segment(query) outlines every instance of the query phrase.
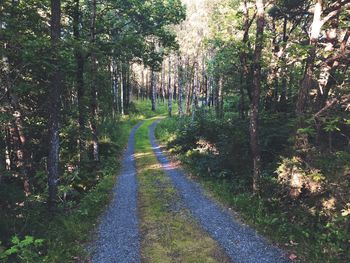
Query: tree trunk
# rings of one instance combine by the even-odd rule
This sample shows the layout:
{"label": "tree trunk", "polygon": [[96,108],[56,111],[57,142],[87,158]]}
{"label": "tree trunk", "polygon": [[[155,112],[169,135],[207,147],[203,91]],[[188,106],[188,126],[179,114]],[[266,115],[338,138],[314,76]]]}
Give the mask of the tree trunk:
{"label": "tree trunk", "polygon": [[92,46],[91,59],[91,87],[90,110],[90,125],[92,134],[93,150],[93,161],[99,161],[99,144],[98,140],[97,121],[97,79],[96,81],[97,73],[97,59],[96,54],[94,48],[95,48],[96,36],[96,0],[92,0],[91,5],[91,17],[90,34]]}
{"label": "tree trunk", "polygon": [[155,74],[153,68],[151,71],[151,99],[152,107],[152,111],[156,111],[156,93],[155,78]]}
{"label": "tree trunk", "polygon": [[49,208],[52,209],[56,206],[57,198],[57,184],[59,176],[59,152],[60,148],[59,141],[59,126],[60,106],[61,84],[61,77],[59,57],[59,47],[61,28],[61,4],[60,0],[51,0],[51,41],[52,63],[54,69],[51,75],[51,82],[49,94],[49,111],[50,115],[49,120],[49,151],[47,163],[48,173],[48,193],[49,195],[48,200]]}
{"label": "tree trunk", "polygon": [[[328,58],[323,63],[321,69],[321,73],[318,81],[319,85],[319,90],[316,99],[316,112],[323,108],[326,104],[331,87],[338,81],[335,78],[335,74],[340,64],[339,60],[344,57],[347,45],[350,35],[350,29],[347,29],[343,38],[340,44],[339,51],[335,54]],[[332,33],[336,35],[336,32]],[[330,38],[330,42],[334,42],[331,40]],[[335,32],[335,27],[334,30]]]}
{"label": "tree trunk", "polygon": [[152,96],[151,87],[150,88],[151,80],[150,71],[147,71],[146,78],[146,98],[150,100],[151,100]]}
{"label": "tree trunk", "polygon": [[[283,54],[281,56],[282,71],[281,78],[282,78],[281,83],[281,94],[279,102],[279,110],[283,112],[286,110],[287,90],[287,81],[288,69],[286,63],[286,55],[284,51]],[[288,21],[286,17],[284,18],[283,29],[283,45],[284,49],[286,48],[286,44],[288,39],[287,32],[287,23]]]}
{"label": "tree trunk", "polygon": [[312,85],[312,81],[314,72],[314,66],[316,55],[316,50],[318,42],[318,38],[320,33],[322,24],[321,22],[322,6],[323,2],[322,0],[318,0],[315,6],[314,13],[313,22],[311,27],[310,46],[306,63],[306,67],[304,75],[301,86],[298,93],[298,97],[296,105],[296,112],[297,116],[301,116],[305,113],[306,109],[307,102],[309,97],[309,92]]}
{"label": "tree trunk", "polygon": [[183,73],[182,62],[181,57],[178,57],[178,92],[178,114],[180,117],[183,116],[183,101],[182,103],[183,95]]}
{"label": "tree trunk", "polygon": [[[5,153],[6,157],[6,166],[11,169],[14,164],[20,171],[20,175],[23,182],[23,187],[25,195],[28,196],[30,193],[30,186],[28,170],[29,162],[29,158],[27,150],[27,139],[24,133],[24,118],[17,96],[13,92],[14,88],[16,84],[15,81],[16,77],[11,73],[15,70],[12,70],[10,60],[4,52],[2,56],[2,70],[3,78],[0,79],[3,81],[2,85],[4,88],[4,95],[3,100],[6,96],[11,108],[10,112],[13,117],[13,121],[9,123],[9,135],[12,137],[8,143],[7,153]],[[13,1],[11,7],[13,8],[10,13],[11,17],[13,15],[14,7],[20,3]],[[4,29],[7,25],[0,20],[0,29]],[[9,43],[3,43],[2,48],[5,50],[9,48]],[[0,5],[0,9],[2,12],[2,8]],[[11,146],[11,142],[13,143],[12,148]],[[12,63],[15,64],[16,62]]]}
{"label": "tree trunk", "polygon": [[245,119],[245,110],[244,112],[245,106],[245,102],[244,95],[245,97],[243,85],[244,81],[243,78],[244,80],[244,76],[241,72],[240,79],[240,84],[239,88],[240,94],[239,113],[239,115],[241,119]]}
{"label": "tree trunk", "polygon": [[221,77],[219,81],[219,99],[218,97],[219,101],[219,114],[221,118],[223,117],[224,113],[224,108],[223,91],[224,82],[223,84],[223,78]]}
{"label": "tree trunk", "polygon": [[111,61],[112,67],[111,71],[112,75],[112,82],[113,98],[113,102],[115,110],[115,111],[119,113],[119,93],[118,91],[119,87],[118,70],[117,64],[114,58],[112,58],[112,63]]}
{"label": "tree trunk", "polygon": [[169,65],[168,63],[169,66],[168,71],[169,69],[168,76],[168,114],[170,118],[172,115],[172,105],[173,95],[171,81],[171,60],[169,56],[169,63],[168,61]]}
{"label": "tree trunk", "polygon": [[316,5],[315,3],[313,22],[311,26],[310,47],[307,58],[306,63],[303,80],[300,88],[298,94],[296,105],[296,114],[299,119],[296,127],[295,142],[295,147],[298,151],[302,159],[309,149],[309,142],[308,135],[304,133],[300,133],[299,129],[305,126],[304,120],[303,118],[306,112],[307,108],[307,103],[309,98],[309,94],[312,83],[314,72],[314,66],[316,55],[316,51],[318,42],[318,38],[320,33],[322,24],[321,21],[322,8],[323,0],[317,0]]}
{"label": "tree trunk", "polygon": [[220,118],[223,116],[223,80],[222,76],[221,76],[217,78],[216,83],[216,87],[215,92],[216,90],[215,99],[215,105],[216,115],[219,119]]}
{"label": "tree trunk", "polygon": [[186,69],[186,88],[187,92],[186,97],[186,113],[189,114],[190,112],[191,101],[192,87],[192,75],[190,67],[190,60],[188,56],[187,60]]}
{"label": "tree trunk", "polygon": [[[78,143],[79,145],[79,162],[86,158],[86,144],[85,123],[86,123],[85,118],[86,118],[85,113],[85,101],[84,96],[85,98],[84,75],[83,77],[84,69],[84,57],[79,46],[75,49],[76,71],[75,73],[76,77],[77,89],[78,111],[79,135]],[[73,20],[73,29],[74,37],[76,41],[80,41],[80,32],[79,27],[81,23],[80,18],[80,5],[79,7],[80,0],[75,0],[74,15]]]}
{"label": "tree trunk", "polygon": [[162,66],[161,75],[161,92],[160,90],[161,96],[161,100],[164,105],[165,99],[165,85],[166,87],[165,82],[165,66],[163,62]]}
{"label": "tree trunk", "polygon": [[271,104],[272,105],[267,105],[271,110],[276,111],[277,107],[279,90],[280,69],[279,64],[279,57],[280,47],[278,39],[277,41],[276,26],[276,22],[274,17],[272,20],[272,32],[273,36],[272,43],[273,51],[272,49],[273,65],[271,76],[273,88],[273,90],[271,94],[273,96],[270,98]]}
{"label": "tree trunk", "polygon": [[[124,79],[124,75],[123,70],[120,71],[120,77],[119,75],[120,81],[119,80],[120,86],[120,111],[121,115],[124,115],[124,94],[125,86],[124,88],[125,82],[122,80]],[[120,67],[122,68],[122,66]]]}
{"label": "tree trunk", "polygon": [[144,92],[145,88],[144,86],[145,82],[144,77],[144,69],[142,69],[141,74],[141,99],[143,102],[144,98]]}
{"label": "tree trunk", "polygon": [[131,79],[130,68],[130,64],[131,63],[127,62],[126,67],[126,107],[125,107],[128,111],[131,99],[132,88],[131,87]]}
{"label": "tree trunk", "polygon": [[259,184],[261,173],[261,158],[259,142],[258,137],[258,131],[259,105],[261,85],[261,55],[263,47],[264,21],[265,20],[264,13],[264,0],[256,0],[257,15],[256,16],[257,21],[256,38],[255,48],[254,55],[253,82],[252,99],[250,107],[250,145],[253,161],[253,183],[252,187],[254,192],[257,193],[259,190]]}
{"label": "tree trunk", "polygon": [[197,102],[198,84],[198,64],[199,63],[195,62],[194,67],[193,88],[192,99],[192,122],[195,118],[197,107]]}
{"label": "tree trunk", "polygon": [[174,64],[173,66],[174,70],[173,75],[173,88],[172,97],[173,101],[177,102],[176,101],[177,97],[177,88],[178,78],[177,80],[178,75],[176,71],[177,71],[178,66],[175,62],[174,60]]}
{"label": "tree trunk", "polygon": [[[11,143],[10,131],[9,127],[6,126],[5,129],[5,169],[8,171],[10,171],[12,166],[11,155],[12,150]],[[1,177],[1,173],[0,175]]]}

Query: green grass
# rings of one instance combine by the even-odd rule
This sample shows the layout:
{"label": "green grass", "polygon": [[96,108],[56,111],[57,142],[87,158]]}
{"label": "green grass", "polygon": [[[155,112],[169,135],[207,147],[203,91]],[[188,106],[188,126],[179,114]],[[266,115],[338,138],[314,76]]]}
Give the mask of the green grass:
{"label": "green grass", "polygon": [[[156,106],[156,110],[154,113],[151,109],[151,102],[148,100],[143,101],[139,101],[133,102],[133,106],[130,108],[134,108],[131,111],[131,115],[137,116],[137,117],[142,119],[149,118],[157,116],[167,116],[168,114],[168,105],[166,100],[165,103],[159,102],[158,102]],[[177,102],[173,101],[173,105],[172,114],[176,114],[178,110],[178,107]]]}
{"label": "green grass", "polygon": [[180,198],[177,192],[172,185],[170,180],[161,167],[156,158],[152,150],[148,135],[148,127],[153,121],[152,119],[146,121],[139,129],[136,134],[136,157],[139,185],[139,202],[140,224],[142,237],[141,252],[142,261],[151,263],[182,262],[209,262],[229,262],[224,252],[219,247],[216,242],[203,231],[192,218],[188,210],[183,208],[176,210],[175,202],[180,202]]}
{"label": "green grass", "polygon": [[337,263],[348,262],[349,254],[346,250],[339,254],[340,248],[345,246],[336,241],[335,235],[342,235],[343,231],[337,231],[330,228],[336,226],[337,222],[331,222],[327,228],[308,214],[303,208],[296,205],[289,207],[283,207],[283,203],[279,201],[270,193],[266,193],[260,197],[246,191],[236,191],[237,187],[228,179],[223,179],[207,176],[200,174],[196,163],[191,160],[186,153],[179,153],[175,150],[179,145],[169,144],[176,136],[178,123],[176,118],[168,118],[161,121],[156,130],[156,138],[165,145],[172,145],[168,150],[170,155],[176,153],[173,157],[178,158],[182,163],[187,173],[192,175],[197,181],[203,185],[206,190],[207,194],[236,211],[244,222],[253,227],[259,232],[286,250],[299,256],[294,262],[299,262],[318,263],[322,262]]}

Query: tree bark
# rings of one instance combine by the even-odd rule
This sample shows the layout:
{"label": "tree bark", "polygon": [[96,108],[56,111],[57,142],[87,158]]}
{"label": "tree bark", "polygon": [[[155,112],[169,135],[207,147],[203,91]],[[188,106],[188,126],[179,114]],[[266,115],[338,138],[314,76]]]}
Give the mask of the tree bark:
{"label": "tree bark", "polygon": [[130,64],[128,61],[126,64],[126,107],[125,107],[128,111],[130,104],[132,92],[131,81]]}
{"label": "tree bark", "polygon": [[153,68],[151,71],[151,99],[152,107],[152,111],[156,111],[156,91],[155,78],[155,74]]}
{"label": "tree bark", "polygon": [[47,164],[48,172],[48,200],[49,208],[52,209],[56,206],[57,198],[57,187],[59,175],[59,153],[60,149],[59,132],[60,103],[61,87],[61,77],[59,57],[59,46],[61,30],[61,4],[60,0],[51,0],[51,40],[52,62],[54,69],[51,75],[51,82],[49,94],[49,111],[50,115],[49,120],[49,138],[50,142],[49,147],[49,151]]}
{"label": "tree bark", "polygon": [[97,58],[95,50],[96,34],[96,0],[92,0],[91,5],[91,17],[90,34],[92,46],[91,59],[91,87],[90,110],[90,124],[92,135],[93,157],[93,161],[99,161],[99,143],[98,139],[97,120],[97,79],[96,81],[97,75]]}
{"label": "tree bark", "polygon": [[[281,76],[282,80],[281,81],[281,94],[279,102],[279,110],[283,112],[283,110],[284,112],[286,107],[287,93],[287,80],[288,68],[286,64],[286,55],[284,51],[282,55],[281,54],[282,68],[282,72]],[[282,38],[284,49],[286,48],[286,44],[288,39],[287,32],[287,27],[288,21],[286,17],[284,18],[283,29],[283,38]]]}
{"label": "tree bark", "polygon": [[193,85],[192,102],[192,122],[195,118],[197,107],[197,102],[198,84],[198,64],[196,61],[194,64],[194,70]]}
{"label": "tree bark", "polygon": [[183,96],[183,75],[182,60],[180,56],[178,58],[178,113],[180,117],[183,116],[183,100],[182,102]]}
{"label": "tree bark", "polygon": [[186,113],[189,114],[190,112],[191,101],[192,95],[191,97],[192,91],[192,74],[190,66],[190,60],[188,56],[187,60],[186,69],[186,88],[187,92],[186,97]]}
{"label": "tree bark", "polygon": [[215,105],[216,113],[217,117],[220,118],[223,116],[223,79],[221,75],[220,78],[219,76],[216,82],[217,83],[216,92],[216,97],[215,101],[216,101]]}
{"label": "tree bark", "polygon": [[311,25],[310,47],[306,63],[306,67],[304,75],[301,86],[298,93],[298,97],[296,105],[296,112],[297,116],[301,116],[305,113],[306,109],[307,102],[309,97],[309,92],[312,85],[312,80],[314,72],[314,66],[316,55],[316,50],[318,42],[318,38],[321,30],[322,24],[321,20],[322,8],[323,0],[317,0],[315,7],[312,26]]}
{"label": "tree bark", "polygon": [[254,192],[257,193],[259,190],[259,183],[261,175],[261,157],[259,141],[258,137],[259,133],[258,119],[259,117],[259,105],[261,85],[261,57],[263,46],[263,39],[265,18],[264,11],[264,0],[256,0],[257,15],[256,16],[256,38],[254,56],[253,78],[253,82],[252,99],[250,107],[250,145],[253,161],[253,182],[252,187]]}
{"label": "tree bark", "polygon": [[162,66],[161,77],[161,92],[160,90],[161,96],[161,98],[163,105],[165,101],[165,86],[166,88],[165,81],[165,66],[164,62]]}
{"label": "tree bark", "polygon": [[112,70],[111,68],[112,80],[113,100],[115,111],[119,113],[119,93],[118,91],[119,87],[118,70],[117,64],[114,58],[112,58],[111,64]]}
{"label": "tree bark", "polygon": [[143,101],[145,98],[145,89],[146,91],[145,86],[145,75],[144,70],[145,72],[144,68],[141,73],[141,82],[142,80],[141,95]]}
{"label": "tree bark", "polygon": [[[9,127],[6,126],[4,129],[5,133],[5,139],[4,137],[5,145],[5,169],[10,172],[12,164],[11,158],[11,154],[12,150],[11,143],[10,131]],[[1,173],[0,175],[1,177]]]}
{"label": "tree bark", "polygon": [[[85,105],[85,101],[84,96],[85,98],[84,75],[83,77],[85,63],[83,54],[79,46],[75,50],[76,70],[75,74],[76,74],[77,89],[78,111],[79,135],[78,144],[79,142],[79,162],[86,158],[86,139],[85,128],[86,120]],[[81,40],[80,37],[80,32],[79,27],[81,23],[80,8],[80,0],[75,0],[74,12],[73,23],[73,31],[74,37],[77,42]]]}
{"label": "tree bark", "polygon": [[[339,51],[335,54],[328,58],[323,63],[321,67],[321,73],[318,81],[319,85],[319,90],[316,99],[316,109],[317,111],[323,108],[326,104],[328,97],[330,91],[332,87],[337,81],[335,78],[335,74],[340,64],[339,61],[342,58],[346,56],[345,54],[347,43],[349,39],[350,35],[350,29],[347,29],[343,38],[340,44]],[[334,27],[334,33],[332,34],[336,34],[336,31]],[[331,40],[330,38],[330,42],[334,42]],[[333,49],[333,44],[331,44]]]}
{"label": "tree bark", "polygon": [[[124,75],[123,70],[121,70],[120,74],[119,78],[120,76],[120,82],[119,80],[120,86],[120,111],[121,115],[124,115],[124,98],[125,82],[123,81],[124,77]],[[121,67],[122,69],[122,66]]]}
{"label": "tree bark", "polygon": [[172,110],[173,94],[171,82],[171,59],[169,56],[168,67],[168,114],[170,118],[172,115]]}

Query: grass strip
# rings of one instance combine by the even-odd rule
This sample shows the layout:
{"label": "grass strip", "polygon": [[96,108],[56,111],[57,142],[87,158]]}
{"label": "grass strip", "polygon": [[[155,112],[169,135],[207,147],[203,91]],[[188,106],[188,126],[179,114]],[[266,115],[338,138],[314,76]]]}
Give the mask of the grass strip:
{"label": "grass strip", "polygon": [[170,180],[158,162],[152,150],[148,135],[148,129],[153,120],[146,121],[136,133],[136,159],[139,183],[139,203],[140,225],[142,238],[141,247],[141,256],[142,262],[160,262],[164,263],[169,262],[194,262],[198,263],[203,262],[230,262],[225,253],[211,237],[201,229],[191,216],[189,211],[185,208],[179,195],[176,190],[172,185]]}

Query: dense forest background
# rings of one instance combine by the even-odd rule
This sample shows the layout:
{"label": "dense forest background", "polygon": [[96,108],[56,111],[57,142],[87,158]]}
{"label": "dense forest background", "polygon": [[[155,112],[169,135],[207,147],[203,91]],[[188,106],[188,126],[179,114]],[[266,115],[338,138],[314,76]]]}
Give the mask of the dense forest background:
{"label": "dense forest background", "polygon": [[158,108],[166,109],[170,118],[161,123],[157,134],[196,174],[200,174],[218,192],[227,193],[226,197],[253,223],[282,243],[316,262],[345,262],[349,261],[350,179],[350,86],[349,71],[350,1],[338,0],[212,1],[169,0],[133,1],[104,0],[100,1],[63,0],[39,1],[1,0],[0,5],[0,214],[0,258],[43,260],[51,262],[63,255],[54,250],[62,249],[67,257],[79,253],[81,246],[67,247],[67,232],[72,231],[83,218],[88,222],[75,230],[72,240],[88,230],[101,210],[91,208],[101,205],[108,197],[101,193],[114,181],[108,176],[116,172],[115,157],[120,155],[130,128],[139,118],[152,116]]}

